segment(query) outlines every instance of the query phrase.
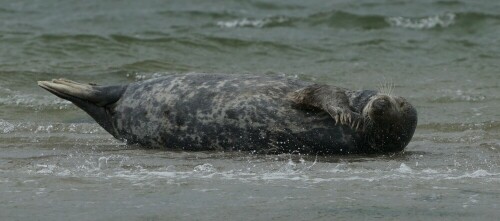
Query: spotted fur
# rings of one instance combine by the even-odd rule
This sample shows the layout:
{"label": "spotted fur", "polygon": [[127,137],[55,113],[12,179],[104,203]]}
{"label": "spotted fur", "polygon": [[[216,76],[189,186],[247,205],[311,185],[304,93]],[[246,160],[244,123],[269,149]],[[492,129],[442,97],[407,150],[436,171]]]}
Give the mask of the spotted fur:
{"label": "spotted fur", "polygon": [[[111,134],[132,144],[136,143],[146,147],[185,150],[250,151],[260,153],[292,153],[333,154],[387,152],[381,147],[373,148],[366,136],[370,131],[362,130],[352,125],[356,118],[357,123],[361,122],[363,109],[377,92],[373,91],[352,91],[337,87],[333,97],[320,93],[331,93],[320,86],[299,80],[282,77],[214,74],[186,74],[166,76],[121,86],[72,85],[72,81],[42,82],[38,84],[53,93],[76,104],[88,113]],[[87,106],[89,94],[85,100],[70,94],[84,94],[92,92],[92,99],[103,100],[99,105]],[[70,89],[63,93],[56,88],[64,83]],[[112,92],[114,98],[119,92],[119,99],[109,99],[105,96],[108,91]],[[344,114],[332,115],[331,110],[342,110]]]}

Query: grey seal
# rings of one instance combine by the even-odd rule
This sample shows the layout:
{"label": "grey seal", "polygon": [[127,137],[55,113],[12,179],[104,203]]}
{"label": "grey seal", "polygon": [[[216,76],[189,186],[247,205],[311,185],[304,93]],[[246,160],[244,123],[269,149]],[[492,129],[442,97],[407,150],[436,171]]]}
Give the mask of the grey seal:
{"label": "grey seal", "polygon": [[136,82],[125,85],[104,86],[80,83],[64,79],[55,79],[51,81],[39,81],[38,85],[59,97],[70,101],[89,114],[100,125],[117,139],[125,140],[128,144],[139,144],[146,147],[176,150],[195,150],[248,151],[259,153],[347,154],[358,153],[385,153],[402,151],[412,139],[417,123],[417,111],[406,99],[391,94],[373,90],[350,90],[345,88],[308,82],[285,77],[219,74],[191,74],[173,75]]}

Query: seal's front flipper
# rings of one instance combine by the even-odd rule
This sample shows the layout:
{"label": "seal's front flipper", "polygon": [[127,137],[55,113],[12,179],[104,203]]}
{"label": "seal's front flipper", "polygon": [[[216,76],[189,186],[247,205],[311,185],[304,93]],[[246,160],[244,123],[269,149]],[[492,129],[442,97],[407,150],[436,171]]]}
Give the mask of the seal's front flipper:
{"label": "seal's front flipper", "polygon": [[111,120],[110,111],[110,106],[119,100],[127,87],[126,85],[108,86],[98,86],[94,84],[84,84],[65,79],[55,79],[51,81],[38,81],[38,85],[55,95],[66,100],[70,101],[86,112],[100,124],[105,129],[112,134],[115,135]]}
{"label": "seal's front flipper", "polygon": [[346,94],[346,89],[327,85],[313,84],[291,93],[290,98],[296,106],[306,108],[316,108],[327,112],[335,119],[336,123],[349,126],[352,128],[357,130],[363,127],[363,121],[360,114],[353,111],[350,105],[349,98]]}

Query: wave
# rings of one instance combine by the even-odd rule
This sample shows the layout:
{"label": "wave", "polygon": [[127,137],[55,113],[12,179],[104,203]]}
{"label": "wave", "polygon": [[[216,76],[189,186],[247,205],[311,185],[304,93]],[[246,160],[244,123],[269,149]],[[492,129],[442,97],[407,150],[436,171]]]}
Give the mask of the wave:
{"label": "wave", "polygon": [[193,18],[199,18],[218,19],[226,19],[235,18],[238,16],[237,15],[228,11],[204,11],[194,10],[180,11],[167,10],[158,12],[156,13],[163,16],[186,17]]}
{"label": "wave", "polygon": [[388,27],[389,26],[384,20],[384,16],[372,15],[358,15],[342,11],[330,11],[326,12],[322,12],[313,14],[306,17],[276,16],[258,19],[252,18],[244,18],[228,21],[217,21],[216,26],[223,28],[236,28],[241,27],[262,28],[281,27],[304,26],[322,26],[324,25],[332,27],[351,28],[355,28],[372,29]]}
{"label": "wave", "polygon": [[[243,17],[222,15],[218,16],[214,15],[214,19],[194,28],[208,29],[215,28],[223,29],[246,28],[259,28],[257,29],[291,27],[300,29],[311,27],[325,26],[335,29],[358,29],[369,30],[374,29],[397,28],[420,30],[447,29],[457,27],[453,30],[463,30],[491,25],[500,22],[500,15],[496,15],[474,12],[450,12],[442,14],[419,17],[393,16],[370,14],[359,14],[337,10],[309,14],[303,17],[297,17],[282,15],[277,15],[261,18]],[[36,52],[42,50],[62,56],[81,50],[89,51],[89,48],[104,48],[108,51],[122,52],[128,52],[131,44],[153,44],[164,48],[173,49],[177,46],[181,46],[204,49],[210,51],[222,51],[218,44],[213,46],[211,36],[200,34],[175,36],[168,32],[154,31],[143,31],[143,32],[127,34],[122,33],[105,35],[93,34],[43,34],[32,37],[26,45]],[[245,45],[248,41],[236,39],[234,41],[244,41],[237,44],[231,44],[228,46]],[[193,28],[186,24],[186,28]],[[202,12],[189,12],[197,14]]]}
{"label": "wave", "polygon": [[447,13],[442,15],[437,15],[421,18],[416,18],[394,17],[390,17],[386,18],[387,24],[388,22],[391,26],[400,27],[414,29],[429,29],[438,27],[445,28],[455,23],[455,19],[456,15],[452,13]]}
{"label": "wave", "polygon": [[306,8],[303,6],[288,4],[276,3],[264,2],[256,1],[252,1],[247,3],[251,4],[254,7],[258,9],[271,10],[293,10]]}
{"label": "wave", "polygon": [[141,37],[129,35],[117,34],[111,34],[110,36],[109,34],[109,39],[119,43],[125,43],[129,44],[139,42],[145,42],[160,43],[167,42],[165,43],[172,42],[176,42],[178,39],[171,37],[167,36],[157,37]]}
{"label": "wave", "polygon": [[435,2],[436,5],[452,6],[459,5],[464,5],[464,3],[460,1],[454,0],[440,0]]}
{"label": "wave", "polygon": [[348,12],[335,10],[335,11],[322,12],[311,15],[306,18],[304,21],[313,26],[325,25],[333,27],[346,28],[376,29],[388,27],[388,25],[385,21],[385,17],[380,15],[360,15]]}
{"label": "wave", "polygon": [[446,28],[452,27],[465,28],[476,27],[481,24],[486,23],[491,21],[500,22],[500,15],[496,15],[484,13],[476,12],[460,12],[456,13],[448,12],[441,14],[437,15],[433,15],[422,17],[404,17],[400,16],[388,17],[386,18],[386,22],[395,27],[411,29],[416,29],[423,30],[427,29]]}
{"label": "wave", "polygon": [[37,37],[37,38],[43,41],[59,41],[70,40],[87,41],[105,41],[109,40],[105,37],[99,35],[85,34],[42,34],[38,36]]}
{"label": "wave", "polygon": [[225,21],[219,21],[215,24],[219,27],[224,28],[247,27],[253,27],[258,28],[271,27],[284,26],[289,23],[292,20],[288,18],[283,16],[275,16],[277,17],[272,17],[261,19],[251,19],[245,18],[237,20]]}
{"label": "wave", "polygon": [[255,41],[239,39],[234,38],[216,37],[211,37],[207,36],[209,37],[205,37],[205,39],[212,43],[214,43],[219,47],[217,48],[225,47],[238,48],[253,47],[258,46],[256,47],[271,48],[277,51],[301,51],[301,49],[294,46],[288,44],[269,41]]}
{"label": "wave", "polygon": [[447,28],[453,26],[464,27],[492,20],[496,21],[500,20],[500,16],[483,13],[473,12],[447,12],[445,13],[420,17],[392,16],[373,14],[359,14],[337,10],[315,13],[304,17],[278,16],[274,16],[263,18],[242,18],[230,20],[217,21],[216,26],[222,28],[260,28],[283,27],[306,26],[326,26],[334,28],[353,29],[380,29],[392,27],[421,30],[441,28]]}

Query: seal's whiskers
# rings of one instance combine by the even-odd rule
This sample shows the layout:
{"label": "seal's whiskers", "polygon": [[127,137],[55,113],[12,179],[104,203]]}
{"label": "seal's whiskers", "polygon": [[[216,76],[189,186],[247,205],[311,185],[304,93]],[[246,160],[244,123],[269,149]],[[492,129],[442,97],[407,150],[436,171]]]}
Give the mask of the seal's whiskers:
{"label": "seal's whiskers", "polygon": [[392,80],[388,81],[384,78],[384,82],[380,81],[378,85],[378,89],[379,93],[384,95],[391,96],[394,90],[395,86],[394,82]]}

